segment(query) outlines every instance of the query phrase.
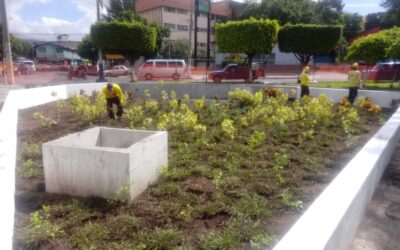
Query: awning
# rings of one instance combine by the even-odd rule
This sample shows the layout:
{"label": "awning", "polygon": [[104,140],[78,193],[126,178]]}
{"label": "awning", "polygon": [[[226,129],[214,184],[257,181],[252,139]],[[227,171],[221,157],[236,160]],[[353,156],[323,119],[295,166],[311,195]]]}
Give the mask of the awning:
{"label": "awning", "polygon": [[122,56],[124,55],[117,54],[106,54],[105,58],[107,59],[105,60],[123,60],[126,59]]}

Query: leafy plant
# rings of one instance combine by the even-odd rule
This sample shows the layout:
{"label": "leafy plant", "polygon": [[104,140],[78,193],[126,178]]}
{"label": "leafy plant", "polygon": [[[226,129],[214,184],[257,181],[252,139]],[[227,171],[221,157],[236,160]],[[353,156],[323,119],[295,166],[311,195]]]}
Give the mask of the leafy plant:
{"label": "leafy plant", "polygon": [[40,173],[40,169],[37,163],[30,159],[27,160],[22,162],[18,169],[18,174],[22,177],[26,179],[29,179],[33,177],[37,177]]}
{"label": "leafy plant", "polygon": [[225,119],[221,124],[221,131],[224,136],[231,139],[234,139],[236,131],[236,129],[233,124],[233,121],[229,119]]}
{"label": "leafy plant", "polygon": [[30,218],[30,224],[23,228],[18,232],[16,236],[17,240],[21,242],[25,248],[33,247],[37,247],[46,242],[48,242],[58,237],[60,237],[65,233],[60,226],[51,222],[50,218],[49,207],[43,205],[42,210],[31,213]]}
{"label": "leafy plant", "polygon": [[46,116],[41,112],[35,112],[33,115],[33,119],[40,124],[41,127],[49,128],[50,127],[58,124],[57,121],[51,118]]}

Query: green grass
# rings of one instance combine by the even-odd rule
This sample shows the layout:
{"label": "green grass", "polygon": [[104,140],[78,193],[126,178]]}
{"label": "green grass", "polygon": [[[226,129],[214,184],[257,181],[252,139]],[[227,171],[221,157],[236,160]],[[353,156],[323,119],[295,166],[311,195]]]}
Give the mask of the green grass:
{"label": "green grass", "polygon": [[[400,82],[390,83],[392,82],[378,82],[380,83],[374,82],[368,82],[363,85],[364,90],[365,89],[376,90],[391,90],[400,91]],[[319,82],[314,84],[310,84],[310,87],[332,88],[348,88],[348,82],[344,81],[339,81],[337,82]],[[293,86],[300,85],[295,83],[294,83],[286,84],[288,85]]]}

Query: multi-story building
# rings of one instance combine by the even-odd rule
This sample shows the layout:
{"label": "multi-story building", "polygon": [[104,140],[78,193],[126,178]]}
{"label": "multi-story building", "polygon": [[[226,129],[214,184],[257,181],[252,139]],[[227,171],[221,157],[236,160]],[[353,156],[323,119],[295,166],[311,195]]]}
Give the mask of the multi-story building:
{"label": "multi-story building", "polygon": [[[190,18],[190,13],[192,10],[193,14],[192,46],[194,46],[194,6],[195,0],[136,0],[136,12],[141,16],[150,22],[153,22],[161,26],[169,28],[171,32],[169,40],[185,39],[189,40]],[[225,0],[217,2],[211,2],[211,25],[210,46],[213,51],[215,43],[214,29],[215,23],[235,18],[240,14],[240,10],[243,9],[243,3],[238,2],[231,0]],[[207,45],[207,13],[200,13],[198,17],[198,28],[197,39],[198,53],[199,57],[205,57]]]}

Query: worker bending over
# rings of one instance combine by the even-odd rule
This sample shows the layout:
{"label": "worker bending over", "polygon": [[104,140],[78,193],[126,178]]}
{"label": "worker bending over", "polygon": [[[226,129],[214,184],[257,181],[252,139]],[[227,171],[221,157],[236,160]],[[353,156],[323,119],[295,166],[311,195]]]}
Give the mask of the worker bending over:
{"label": "worker bending over", "polygon": [[117,107],[117,118],[121,118],[123,113],[123,109],[121,104],[123,100],[123,96],[122,91],[120,87],[117,83],[107,83],[107,85],[103,87],[102,93],[103,93],[106,99],[107,103],[107,108],[110,119],[115,119],[115,115],[113,109],[113,105],[114,103]]}

